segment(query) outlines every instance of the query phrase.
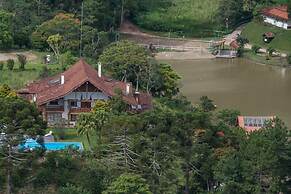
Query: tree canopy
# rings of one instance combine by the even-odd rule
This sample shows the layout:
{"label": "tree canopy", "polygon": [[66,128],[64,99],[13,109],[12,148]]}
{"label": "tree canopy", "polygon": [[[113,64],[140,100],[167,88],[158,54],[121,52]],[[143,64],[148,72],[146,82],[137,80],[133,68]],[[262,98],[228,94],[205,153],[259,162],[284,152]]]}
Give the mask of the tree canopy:
{"label": "tree canopy", "polygon": [[180,76],[172,69],[170,65],[165,64],[161,64],[154,60],[150,54],[148,50],[132,42],[126,41],[120,41],[111,44],[108,48],[106,48],[99,58],[100,62],[104,65],[108,73],[116,79],[121,80],[125,80],[129,82],[132,82],[136,89],[137,90],[141,89],[151,93],[156,96],[165,96],[170,97],[176,95],[179,91],[178,87],[178,83]]}
{"label": "tree canopy", "polygon": [[0,11],[0,49],[6,49],[11,48],[11,47],[13,43],[13,39],[12,24],[12,19],[13,17],[11,13],[1,10]]}

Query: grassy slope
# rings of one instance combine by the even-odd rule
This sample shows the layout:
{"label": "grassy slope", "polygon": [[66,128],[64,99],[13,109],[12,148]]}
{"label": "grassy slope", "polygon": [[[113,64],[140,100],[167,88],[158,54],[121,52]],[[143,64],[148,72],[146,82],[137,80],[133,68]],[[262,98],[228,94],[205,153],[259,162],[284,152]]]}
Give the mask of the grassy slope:
{"label": "grassy slope", "polygon": [[[9,71],[6,66],[6,64],[4,65],[4,69],[0,71],[0,84],[7,84],[11,87],[15,89],[19,89],[28,83],[38,79],[42,68],[44,66],[41,61],[43,56],[43,53],[34,52],[37,56],[37,60],[31,61],[30,61],[26,64],[24,72],[19,70],[19,65],[17,61],[15,61],[14,69],[13,71]],[[55,65],[49,65],[50,70],[51,69],[56,69],[59,68]]]}
{"label": "grassy slope", "polygon": [[216,28],[215,19],[215,15],[218,5],[219,1],[215,0],[179,0],[175,1],[175,5],[164,9],[160,9],[154,10],[142,16],[138,19],[138,23],[144,28],[156,31],[175,31],[173,32],[183,31],[184,33],[180,35],[189,35],[196,36],[200,37],[209,35],[209,31],[211,31]]}
{"label": "grassy slope", "polygon": [[[265,48],[271,47],[286,53],[291,53],[291,30],[286,30],[266,24],[257,21],[253,21],[246,26],[242,33],[243,36],[247,38],[250,42],[250,43],[254,45],[255,44]],[[271,32],[275,33],[275,38],[271,43],[267,44],[263,42],[262,34],[266,33],[264,32]]]}
{"label": "grassy slope", "polygon": [[266,58],[265,54],[261,54],[261,55],[253,53],[252,51],[248,50],[244,52],[244,57],[253,61],[257,63],[269,65],[276,66],[286,67],[290,65],[288,63],[286,59],[287,58],[278,57],[272,56],[274,57],[269,58],[269,60],[266,60]]}

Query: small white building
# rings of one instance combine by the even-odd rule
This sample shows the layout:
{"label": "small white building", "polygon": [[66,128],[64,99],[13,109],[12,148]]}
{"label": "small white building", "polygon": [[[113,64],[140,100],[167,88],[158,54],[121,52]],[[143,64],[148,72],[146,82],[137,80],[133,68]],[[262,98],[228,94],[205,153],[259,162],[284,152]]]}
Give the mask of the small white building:
{"label": "small white building", "polygon": [[284,6],[270,7],[266,8],[262,10],[262,15],[265,23],[268,23],[275,26],[285,29],[291,29],[291,18],[289,18],[288,9],[287,5],[282,5]]}

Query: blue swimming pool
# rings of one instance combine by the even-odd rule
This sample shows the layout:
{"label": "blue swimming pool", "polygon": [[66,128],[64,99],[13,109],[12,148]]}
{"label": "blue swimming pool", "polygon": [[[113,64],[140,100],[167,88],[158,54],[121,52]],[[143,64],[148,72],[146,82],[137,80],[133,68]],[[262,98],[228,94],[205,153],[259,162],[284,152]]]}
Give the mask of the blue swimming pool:
{"label": "blue swimming pool", "polygon": [[[45,142],[44,145],[45,149],[51,151],[56,151],[63,150],[69,148],[73,148],[79,150],[83,150],[83,144],[80,142]],[[25,150],[33,150],[33,149],[41,147],[41,145],[40,144],[35,141],[37,140],[31,139],[27,139],[24,144],[19,145],[19,148]]]}

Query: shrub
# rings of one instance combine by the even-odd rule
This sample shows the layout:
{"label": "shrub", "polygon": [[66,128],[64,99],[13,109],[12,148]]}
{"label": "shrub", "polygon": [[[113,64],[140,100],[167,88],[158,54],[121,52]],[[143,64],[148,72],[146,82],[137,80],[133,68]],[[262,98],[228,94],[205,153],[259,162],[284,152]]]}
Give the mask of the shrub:
{"label": "shrub", "polygon": [[107,188],[108,180],[110,180],[111,176],[110,172],[104,166],[94,162],[93,162],[85,168],[82,168],[81,172],[79,173],[79,177],[80,177],[78,186],[85,188],[92,193],[97,194],[99,194]]}
{"label": "shrub", "polygon": [[290,53],[287,57],[287,61],[290,66],[291,64],[291,55]]}
{"label": "shrub", "polygon": [[244,50],[243,46],[240,46],[237,51],[237,56],[239,57],[243,57],[244,51]]}
{"label": "shrub", "polygon": [[62,187],[58,190],[58,194],[92,194],[81,187],[70,184],[67,183],[66,186]]}
{"label": "shrub", "polygon": [[59,63],[63,69],[64,70],[66,70],[68,66],[72,65],[76,60],[72,53],[68,51],[65,53],[60,55],[59,59]]}
{"label": "shrub", "polygon": [[277,51],[273,48],[271,47],[270,46],[267,50],[269,57],[272,57],[274,52],[275,52]]}
{"label": "shrub", "polygon": [[261,47],[257,45],[253,45],[252,48],[251,48],[254,53],[257,54],[261,48]]}
{"label": "shrub", "polygon": [[15,63],[13,59],[8,59],[7,62],[7,67],[11,72],[13,70],[14,66]]}
{"label": "shrub", "polygon": [[246,38],[240,35],[239,35],[236,40],[241,46],[243,46],[248,43],[249,43],[249,40]]}
{"label": "shrub", "polygon": [[102,192],[102,194],[113,194],[117,193],[136,194],[152,194],[152,193],[149,188],[149,185],[147,184],[145,179],[143,179],[140,175],[132,174],[122,174],[113,182],[111,184],[107,189],[106,191]]}
{"label": "shrub", "polygon": [[0,70],[3,70],[4,66],[4,63],[2,62],[0,62]]}
{"label": "shrub", "polygon": [[48,70],[47,66],[43,66],[40,71],[39,75],[41,78],[45,78],[49,76],[49,68]]}
{"label": "shrub", "polygon": [[20,64],[19,68],[20,70],[24,70],[25,68],[25,66],[27,62],[27,57],[26,56],[22,54],[18,54],[17,57]]}
{"label": "shrub", "polygon": [[52,152],[51,153],[47,153],[46,158],[46,159],[42,164],[42,168],[38,169],[36,173],[35,178],[33,181],[34,186],[37,187],[43,187],[52,184],[52,185],[56,185],[57,187],[64,186],[76,178],[74,177],[80,170],[79,165],[78,165],[80,161],[77,159],[68,154],[64,154]]}

